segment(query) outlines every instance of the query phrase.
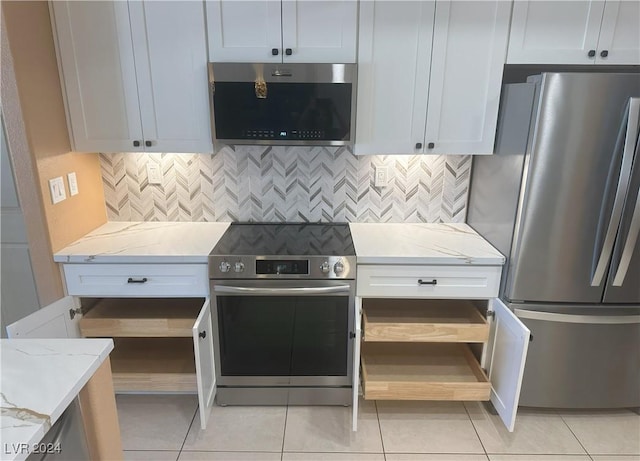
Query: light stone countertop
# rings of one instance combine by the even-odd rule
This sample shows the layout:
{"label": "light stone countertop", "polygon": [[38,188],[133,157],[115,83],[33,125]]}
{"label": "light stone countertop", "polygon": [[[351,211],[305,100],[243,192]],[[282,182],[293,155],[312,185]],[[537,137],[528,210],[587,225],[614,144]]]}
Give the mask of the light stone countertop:
{"label": "light stone countertop", "polygon": [[108,222],[70,245],[54,254],[54,261],[64,263],[84,263],[88,262],[103,263],[206,263],[209,254],[230,224],[225,222]]}
{"label": "light stone countertop", "polygon": [[503,265],[506,258],[467,224],[457,223],[419,224],[415,223],[351,223],[350,227],[357,257],[357,264],[411,264],[434,265]]}
{"label": "light stone countertop", "polygon": [[2,460],[21,460],[26,458],[28,453],[12,449],[12,447],[32,446],[40,441],[105,360],[113,348],[113,339],[1,339],[0,344],[1,371],[0,382],[1,401],[0,432],[2,443]]}

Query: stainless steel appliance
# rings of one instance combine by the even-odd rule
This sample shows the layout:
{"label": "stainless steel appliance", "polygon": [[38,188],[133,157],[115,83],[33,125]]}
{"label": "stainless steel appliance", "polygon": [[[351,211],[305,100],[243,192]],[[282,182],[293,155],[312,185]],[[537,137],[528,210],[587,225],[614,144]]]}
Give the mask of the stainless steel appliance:
{"label": "stainless steel appliance", "polygon": [[209,270],[212,301],[214,308],[214,351],[217,382],[217,403],[223,405],[260,404],[311,404],[348,405],[351,401],[352,356],[355,290],[355,252],[348,224],[278,224],[232,223],[209,256]]}
{"label": "stainless steel appliance", "polygon": [[355,131],[356,64],[289,64],[209,63],[209,78],[213,143],[232,144],[302,145],[328,145],[339,146],[352,144]]}
{"label": "stainless steel appliance", "polygon": [[527,79],[527,83],[504,85],[495,156],[474,159],[467,222],[509,258],[502,277],[501,295],[532,333],[519,403],[524,406],[577,408],[640,407],[640,200],[640,161],[638,136],[640,119],[640,73],[544,73]]}

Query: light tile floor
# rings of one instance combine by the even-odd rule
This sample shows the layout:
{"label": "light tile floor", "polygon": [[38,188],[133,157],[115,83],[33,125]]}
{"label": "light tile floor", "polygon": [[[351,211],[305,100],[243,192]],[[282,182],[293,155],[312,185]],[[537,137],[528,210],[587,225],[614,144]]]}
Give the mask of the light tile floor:
{"label": "light tile floor", "polygon": [[196,400],[193,395],[118,395],[117,400],[125,459],[139,461],[466,461],[640,461],[640,415],[628,410],[595,411],[537,410],[520,408],[515,430],[510,434],[497,416],[489,414],[482,404],[451,402],[378,402],[362,401],[358,433],[351,432],[351,407],[214,407],[207,430],[201,432]]}

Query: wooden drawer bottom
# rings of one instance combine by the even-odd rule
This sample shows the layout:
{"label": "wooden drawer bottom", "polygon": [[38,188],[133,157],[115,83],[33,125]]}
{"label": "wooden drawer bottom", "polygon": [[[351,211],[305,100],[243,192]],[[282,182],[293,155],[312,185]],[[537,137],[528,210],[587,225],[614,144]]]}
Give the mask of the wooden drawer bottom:
{"label": "wooden drawer bottom", "polygon": [[489,400],[491,387],[487,377],[466,344],[455,344],[363,343],[361,358],[364,394],[366,400],[442,400],[475,401]]}
{"label": "wooden drawer bottom", "polygon": [[169,392],[184,391],[190,391],[197,392],[195,363],[192,338],[114,338],[114,349],[111,355],[111,362],[115,392],[148,391],[165,391]]}

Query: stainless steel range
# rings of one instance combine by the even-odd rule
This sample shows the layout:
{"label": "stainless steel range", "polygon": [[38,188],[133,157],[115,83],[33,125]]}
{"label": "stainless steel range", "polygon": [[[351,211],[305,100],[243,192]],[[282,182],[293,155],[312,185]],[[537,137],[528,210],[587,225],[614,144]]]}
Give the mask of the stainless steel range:
{"label": "stainless steel range", "polygon": [[356,259],[348,224],[313,224],[233,223],[209,255],[209,272],[212,300],[215,311],[213,317],[215,336],[214,340],[217,383],[217,402],[221,405],[240,405],[309,404],[348,405],[351,401],[351,389]]}

